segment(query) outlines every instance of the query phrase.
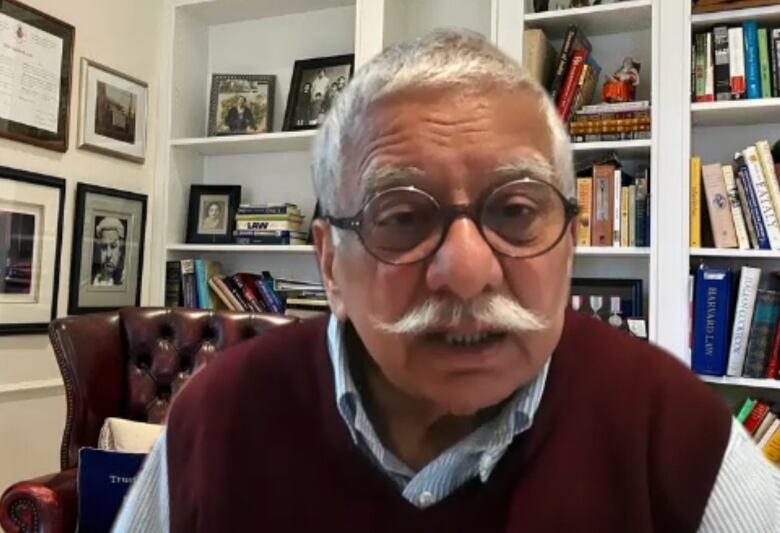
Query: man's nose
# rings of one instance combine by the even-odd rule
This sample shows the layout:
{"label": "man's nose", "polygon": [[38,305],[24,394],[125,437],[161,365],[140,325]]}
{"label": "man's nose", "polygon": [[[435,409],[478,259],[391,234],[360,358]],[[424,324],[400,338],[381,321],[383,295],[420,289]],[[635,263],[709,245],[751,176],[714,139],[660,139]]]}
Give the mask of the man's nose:
{"label": "man's nose", "polygon": [[465,301],[489,290],[496,290],[501,286],[503,279],[503,270],[494,252],[482,235],[473,220],[467,217],[459,217],[451,225],[443,243],[434,255],[428,267],[426,274],[427,285],[434,292],[445,290]]}

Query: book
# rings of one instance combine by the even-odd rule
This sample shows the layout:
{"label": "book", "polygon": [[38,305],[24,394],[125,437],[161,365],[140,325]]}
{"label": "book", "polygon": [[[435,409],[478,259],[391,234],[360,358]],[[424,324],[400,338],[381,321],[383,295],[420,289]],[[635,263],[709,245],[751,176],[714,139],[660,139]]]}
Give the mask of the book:
{"label": "book", "polygon": [[248,214],[255,215],[285,215],[287,214],[301,216],[301,210],[295,203],[266,203],[264,204],[240,204],[237,210],[237,215],[244,215]]}
{"label": "book", "polygon": [[772,97],[771,67],[769,52],[769,47],[768,32],[766,28],[759,28],[757,32],[759,57],[760,80],[761,90],[761,96],[764,98],[768,98]]}
{"label": "book", "polygon": [[199,307],[199,303],[197,291],[197,281],[195,275],[195,261],[192,259],[181,260],[181,272],[183,300],[184,307],[189,308],[196,309]]}
{"label": "book", "polygon": [[777,219],[780,212],[780,187],[775,170],[775,164],[771,152],[768,141],[762,140],[755,143],[755,149],[763,176],[767,184],[775,214]]}
{"label": "book", "polygon": [[771,350],[766,377],[769,379],[778,379],[778,372],[780,369],[780,328],[776,328]]}
{"label": "book", "polygon": [[544,31],[540,29],[529,29],[524,31],[523,36],[523,66],[533,78],[537,80],[543,87],[547,87],[551,77],[555,52]]}
{"label": "book", "polygon": [[771,30],[769,48],[772,71],[772,75],[773,97],[780,97],[780,28],[775,28]]}
{"label": "book", "polygon": [[218,290],[217,294],[222,298],[224,303],[233,311],[246,311],[248,310],[240,299],[236,297],[233,290],[226,280],[227,280],[227,276],[216,276],[209,281],[213,281]]}
{"label": "book", "polygon": [[246,312],[252,312],[257,310],[252,306],[243,293],[243,288],[238,286],[233,276],[227,275],[220,278],[222,282],[230,294],[238,310]]}
{"label": "book", "polygon": [[621,225],[623,220],[622,213],[623,200],[622,189],[622,183],[623,179],[621,169],[617,168],[613,172],[613,180],[612,191],[614,196],[612,204],[613,208],[612,223],[613,231],[612,246],[617,247],[621,246]]}
{"label": "book", "polygon": [[269,271],[262,271],[262,277],[265,283],[269,290],[269,293],[275,302],[276,306],[284,311],[285,306],[284,300],[276,290],[275,287],[275,282],[274,278]]}
{"label": "book", "polygon": [[700,157],[696,156],[691,158],[690,181],[690,248],[701,248],[701,172],[702,162]]}
{"label": "book", "polygon": [[704,93],[704,101],[711,102],[715,100],[715,82],[714,59],[714,46],[713,33],[708,31],[705,35],[704,44],[705,48]]}
{"label": "book", "polygon": [[728,27],[724,26],[717,26],[713,28],[714,52],[715,86],[715,97],[717,101],[726,100],[731,100],[731,92],[729,64],[729,42]]}
{"label": "book", "polygon": [[759,289],[757,294],[754,312],[750,330],[746,356],[742,375],[745,377],[761,379],[766,377],[771,350],[780,311],[780,293],[771,290]]}
{"label": "book", "polygon": [[733,27],[728,29],[730,83],[732,99],[745,99],[747,88],[745,73],[744,56],[744,46],[743,29],[740,27]]}
{"label": "book", "polygon": [[211,295],[209,291],[208,282],[209,277],[206,270],[207,266],[207,261],[200,259],[195,259],[195,275],[198,298],[198,304],[200,309],[214,309],[214,304],[211,299]]}
{"label": "book", "polygon": [[753,435],[760,425],[763,420],[770,411],[770,405],[764,401],[758,400],[743,424],[746,430],[749,434]]}
{"label": "book", "polygon": [[615,167],[611,164],[599,164],[593,166],[593,196],[591,240],[591,246],[609,246],[613,245],[614,191],[614,177]]}
{"label": "book", "polygon": [[695,34],[695,61],[694,65],[695,71],[695,96],[697,102],[704,102],[708,101],[707,88],[706,84],[707,78],[707,60],[708,46],[707,48],[708,32]]}
{"label": "book", "polygon": [[747,21],[743,23],[744,39],[745,63],[747,90],[747,98],[752,99],[761,98],[760,73],[760,65],[758,47],[758,29],[756,21]]}
{"label": "book", "polygon": [[271,294],[268,284],[262,276],[254,275],[254,283],[257,290],[263,301],[264,307],[269,311],[275,313],[283,313],[284,309]]}
{"label": "book", "polygon": [[576,187],[578,203],[580,207],[580,211],[577,218],[577,246],[591,246],[591,224],[593,183],[593,179],[590,175],[586,177],[578,177],[576,181]]}
{"label": "book", "polygon": [[702,166],[702,179],[715,247],[720,248],[737,248],[738,244],[730,205],[720,162]]}
{"label": "book", "polygon": [[721,169],[728,198],[739,249],[750,249],[751,245],[744,216],[734,175],[733,168],[729,165],[723,165]]}
{"label": "book", "polygon": [[237,273],[230,276],[230,279],[240,293],[243,303],[245,303],[248,310],[258,312],[266,312],[267,310],[261,298],[258,293],[252,275],[245,273]]}
{"label": "book", "polygon": [[748,208],[745,212],[748,214],[749,221],[748,232],[752,227],[755,233],[757,247],[760,249],[771,249],[770,242],[767,236],[766,230],[761,213],[761,209],[751,179],[748,169],[741,154],[737,154],[735,158],[737,183],[738,190],[747,201],[742,204]]}
{"label": "book", "polygon": [[736,416],[737,421],[741,424],[743,424],[749,415],[755,405],[757,400],[747,397],[749,398],[746,398]]}
{"label": "book", "polygon": [[601,68],[591,54],[584,66],[575,96],[572,108],[575,112],[579,110],[584,106],[590,104],[593,98],[598,81],[600,76]]}
{"label": "book", "polygon": [[692,354],[692,370],[696,373],[717,376],[725,376],[728,359],[728,333],[730,321],[732,273],[730,269],[716,268],[709,268],[702,265],[697,272],[694,303],[695,307],[694,316],[694,344]]}
{"label": "book", "polygon": [[225,308],[231,311],[241,311],[240,307],[237,307],[233,301],[229,296],[226,288],[219,277],[218,275],[209,279],[208,283],[215,295],[222,303]]}
{"label": "book", "polygon": [[557,103],[558,99],[563,87],[571,56],[574,50],[579,49],[585,49],[591,51],[592,47],[584,33],[575,25],[570,25],[567,29],[558,57],[555,64],[552,81],[550,87],[550,92],[552,101]]}
{"label": "book", "polygon": [[568,122],[577,87],[585,64],[589,55],[589,50],[581,48],[575,50],[572,54],[567,74],[560,94],[558,98],[557,105],[558,112],[563,122]]}
{"label": "book", "polygon": [[280,220],[237,220],[235,226],[235,231],[284,231],[301,232],[302,228],[302,224],[300,221]]}
{"label": "book", "polygon": [[740,204],[744,218],[747,230],[751,248],[755,249],[759,249],[760,245],[758,241],[754,223],[749,206],[747,194],[743,186],[743,180],[735,178],[736,185]]}
{"label": "book", "polygon": [[166,273],[165,296],[165,307],[177,307],[183,305],[181,266],[180,261],[166,261]]}
{"label": "book", "polygon": [[630,234],[629,209],[631,205],[630,190],[630,186],[622,186],[620,189],[621,193],[620,214],[620,228],[619,243],[621,247],[626,247],[630,246]]}
{"label": "book", "polygon": [[752,436],[753,441],[757,443],[764,437],[768,430],[771,426],[777,419],[777,415],[770,410],[764,418],[761,423]]}
{"label": "book", "polygon": [[780,193],[777,182],[770,183],[764,175],[756,147],[751,145],[743,150],[742,155],[749,174],[751,185],[754,190],[765,232],[771,249],[775,250],[780,249],[780,227],[778,223],[776,205],[780,206]]}
{"label": "book", "polygon": [[637,190],[637,186],[635,182],[628,186],[626,214],[627,219],[628,235],[627,240],[628,246],[632,247],[636,246],[636,219],[634,215],[635,211],[635,207]]}
{"label": "book", "polygon": [[635,222],[635,246],[642,247],[648,246],[649,242],[647,236],[649,225],[649,221],[646,208],[648,199],[649,187],[649,169],[645,168],[636,179],[636,194],[634,214]]}
{"label": "book", "polygon": [[291,213],[283,214],[252,214],[248,213],[246,214],[238,214],[234,217],[236,221],[279,221],[293,222],[302,223],[305,217]]}
{"label": "book", "polygon": [[776,429],[762,448],[762,451],[765,457],[774,464],[780,463],[780,432]]}
{"label": "book", "polygon": [[780,419],[776,419],[769,427],[766,432],[757,445],[760,450],[764,448],[770,439],[776,432],[780,427]]}
{"label": "book", "polygon": [[727,375],[737,377],[742,375],[743,368],[755,305],[761,272],[761,269],[747,266],[741,266],[740,275],[736,304],[734,308],[734,319],[728,358]]}

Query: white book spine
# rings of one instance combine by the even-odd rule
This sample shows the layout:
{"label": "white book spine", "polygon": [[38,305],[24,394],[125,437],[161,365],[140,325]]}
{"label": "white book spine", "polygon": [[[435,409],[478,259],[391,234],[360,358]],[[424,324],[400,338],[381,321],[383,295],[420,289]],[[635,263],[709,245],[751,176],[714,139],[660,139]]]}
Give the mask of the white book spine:
{"label": "white book spine", "polygon": [[780,217],[780,186],[778,185],[777,178],[774,168],[774,162],[771,154],[771,150],[769,144],[765,139],[756,143],[756,150],[761,169],[769,190],[776,217]]}
{"label": "white book spine", "polygon": [[750,249],[750,242],[745,219],[739,199],[738,190],[733,172],[733,168],[729,165],[723,165],[722,171],[731,208],[731,211],[734,222],[738,243],[739,249]]}
{"label": "white book spine", "polygon": [[758,448],[763,451],[763,449],[780,426],[780,419],[774,421],[762,438],[758,444]]}
{"label": "white book spine", "polygon": [[729,65],[730,75],[732,82],[732,89],[735,81],[742,84],[744,87],[745,80],[744,57],[743,30],[741,26],[728,29],[729,53]]}
{"label": "white book spine", "polygon": [[778,418],[775,414],[770,411],[765,417],[755,432],[752,437],[754,442],[759,443],[764,436],[767,432],[769,428],[774,422]]}
{"label": "white book spine", "polygon": [[705,95],[714,97],[715,92],[714,89],[714,72],[713,35],[711,31],[706,34],[706,55],[705,82]]}
{"label": "white book spine", "polygon": [[748,169],[753,187],[758,201],[761,214],[770,244],[771,249],[776,250],[780,249],[780,226],[778,226],[778,221],[769,187],[763,173],[756,148],[754,146],[750,146],[743,151],[743,156]]}
{"label": "white book spine", "polygon": [[613,206],[613,246],[618,247],[621,245],[621,229],[622,207],[622,173],[621,169],[615,169],[614,173],[613,190],[614,197]]}
{"label": "white book spine", "polygon": [[738,377],[742,374],[746,352],[761,272],[758,268],[743,266],[741,271],[732,332],[727,369],[727,375]]}

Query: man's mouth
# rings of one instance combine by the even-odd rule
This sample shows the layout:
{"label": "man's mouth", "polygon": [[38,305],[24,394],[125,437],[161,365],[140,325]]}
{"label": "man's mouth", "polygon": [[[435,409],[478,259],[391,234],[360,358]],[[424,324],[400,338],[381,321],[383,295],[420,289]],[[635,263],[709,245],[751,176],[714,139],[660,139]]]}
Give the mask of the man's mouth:
{"label": "man's mouth", "polygon": [[452,332],[434,332],[423,335],[423,337],[426,341],[458,348],[477,347],[484,346],[502,340],[506,337],[507,332],[499,331],[479,331],[470,333]]}

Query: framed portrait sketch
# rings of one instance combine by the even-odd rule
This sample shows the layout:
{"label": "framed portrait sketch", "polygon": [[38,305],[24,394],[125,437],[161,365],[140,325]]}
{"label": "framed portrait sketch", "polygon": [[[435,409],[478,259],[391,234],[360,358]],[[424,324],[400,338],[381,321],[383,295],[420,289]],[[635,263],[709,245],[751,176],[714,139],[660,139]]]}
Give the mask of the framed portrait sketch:
{"label": "framed portrait sketch", "polygon": [[222,186],[192,185],[190,191],[186,242],[191,243],[228,244],[233,242],[233,232],[235,228],[235,215],[241,200],[241,187],[230,185]]}
{"label": "framed portrait sketch", "polygon": [[285,114],[284,125],[284,131],[302,130],[317,128],[323,121],[325,116],[351,78],[354,70],[354,54],[343,55],[303,60],[299,60],[295,62]]}
{"label": "framed portrait sketch", "polygon": [[76,208],[70,280],[68,314],[78,314],[105,311],[122,307],[140,305],[140,299],[143,264],[147,197],[141,194],[78,183],[76,194]]}
{"label": "framed portrait sketch", "polygon": [[65,153],[68,146],[69,109],[75,30],[73,26],[15,0],[5,0],[0,3],[0,43],[2,47],[4,68],[0,70],[0,84],[3,88],[3,97],[0,101],[0,136]]}
{"label": "framed portrait sketch", "polygon": [[265,75],[221,74],[213,74],[211,86],[208,136],[268,133],[272,131],[275,87],[275,76]]}
{"label": "framed portrait sketch", "polygon": [[85,58],[81,58],[79,135],[78,147],[141,163],[145,161],[148,106],[148,88],[146,83]]}
{"label": "framed portrait sketch", "polygon": [[65,194],[65,181],[61,179],[0,166],[0,335],[45,332],[50,321],[56,316],[58,292],[63,210]]}

